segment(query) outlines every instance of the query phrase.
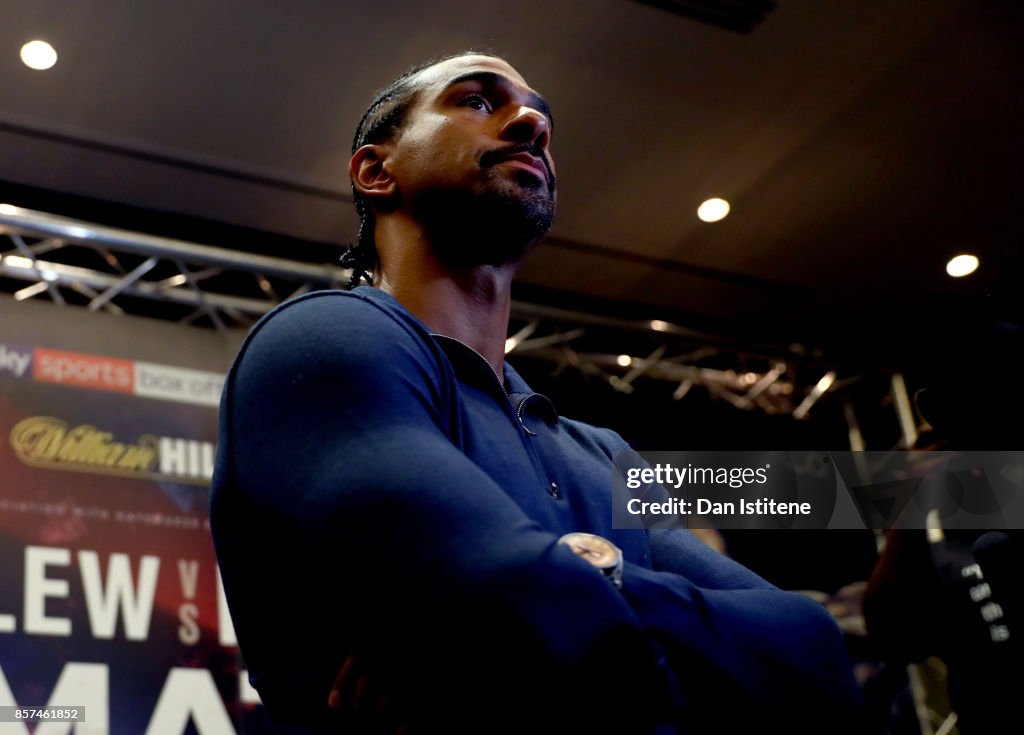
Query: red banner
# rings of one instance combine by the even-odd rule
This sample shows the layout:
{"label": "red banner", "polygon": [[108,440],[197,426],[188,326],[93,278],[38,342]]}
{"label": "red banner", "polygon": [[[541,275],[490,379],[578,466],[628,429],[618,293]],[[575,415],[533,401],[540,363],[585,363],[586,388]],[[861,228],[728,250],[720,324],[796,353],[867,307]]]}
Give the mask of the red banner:
{"label": "red banner", "polygon": [[[221,591],[208,524],[209,483],[215,454],[216,402],[223,379],[221,373],[46,347],[1,343],[0,352],[0,566],[0,705],[85,707],[85,722],[40,725],[34,732],[115,735],[198,732],[207,735],[269,732],[256,693],[248,686]],[[21,723],[0,724],[0,733],[29,734],[32,726]]]}

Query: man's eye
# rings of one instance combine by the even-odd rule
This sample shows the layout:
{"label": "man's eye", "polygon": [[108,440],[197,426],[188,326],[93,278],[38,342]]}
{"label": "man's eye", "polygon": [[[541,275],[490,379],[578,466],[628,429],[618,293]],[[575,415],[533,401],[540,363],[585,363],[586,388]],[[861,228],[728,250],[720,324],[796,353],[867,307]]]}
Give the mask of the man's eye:
{"label": "man's eye", "polygon": [[474,94],[463,99],[461,104],[477,110],[485,111],[489,112],[491,108],[489,103],[482,95]]}

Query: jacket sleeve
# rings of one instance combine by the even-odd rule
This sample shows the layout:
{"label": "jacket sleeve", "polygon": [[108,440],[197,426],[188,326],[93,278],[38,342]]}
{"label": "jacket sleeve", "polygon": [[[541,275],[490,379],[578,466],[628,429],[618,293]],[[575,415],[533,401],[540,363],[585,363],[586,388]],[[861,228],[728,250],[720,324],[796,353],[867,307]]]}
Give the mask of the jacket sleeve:
{"label": "jacket sleeve", "polygon": [[[793,732],[820,730],[827,721],[831,732],[857,732],[862,700],[840,631],[824,607],[803,595],[782,591],[742,565],[708,548],[685,528],[654,528],[647,530],[652,569],[626,564],[623,593],[651,636],[666,653],[684,692],[700,692],[701,709],[712,719],[743,718],[741,702],[748,708],[749,727],[762,727],[764,718],[785,717],[786,727]],[[644,459],[615,434],[620,451],[614,459],[619,466],[646,466]],[[670,497],[663,486],[653,483],[642,490],[644,500],[661,501]]]}
{"label": "jacket sleeve", "polygon": [[[861,699],[840,632],[824,607],[808,598],[778,589],[762,581],[759,585],[715,587],[708,571],[735,564],[724,557],[711,565],[702,564],[699,557],[675,571],[657,571],[627,563],[624,573],[623,594],[651,637],[666,653],[670,665],[679,677],[679,687],[692,697],[699,693],[698,716],[708,722],[729,722],[731,727],[757,728],[773,718],[783,718],[788,732],[820,732],[827,722],[829,732],[859,732]],[[689,576],[704,577],[699,586]],[[678,531],[680,538],[688,532]]]}
{"label": "jacket sleeve", "polygon": [[538,721],[569,731],[627,717],[633,732],[655,731],[678,710],[677,689],[663,654],[623,598],[601,575],[530,520],[498,485],[458,449],[448,435],[447,379],[430,341],[417,334],[417,324],[402,322],[367,300],[338,293],[311,296],[278,310],[252,333],[233,368],[222,403],[221,436],[210,516],[228,601],[252,679],[282,733],[325,721],[327,691],[346,653],[355,652],[372,665],[375,681],[422,719],[425,729],[448,732],[537,730]]}

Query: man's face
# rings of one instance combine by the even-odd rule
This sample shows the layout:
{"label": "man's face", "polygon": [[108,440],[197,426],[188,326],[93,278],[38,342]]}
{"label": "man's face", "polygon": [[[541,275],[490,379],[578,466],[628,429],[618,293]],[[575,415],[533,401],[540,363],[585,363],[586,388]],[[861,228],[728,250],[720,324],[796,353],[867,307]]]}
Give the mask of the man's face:
{"label": "man's face", "polygon": [[520,260],[550,229],[555,211],[555,168],[550,154],[551,120],[546,103],[507,62],[488,56],[466,56],[443,62],[422,71],[415,81],[419,90],[389,161],[402,203],[425,228],[444,259],[460,265],[492,264],[499,265]]}

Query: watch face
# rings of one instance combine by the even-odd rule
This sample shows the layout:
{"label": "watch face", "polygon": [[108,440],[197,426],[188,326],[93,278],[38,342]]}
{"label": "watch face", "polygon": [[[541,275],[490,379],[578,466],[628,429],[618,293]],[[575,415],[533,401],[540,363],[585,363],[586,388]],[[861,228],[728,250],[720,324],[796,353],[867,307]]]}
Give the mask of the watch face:
{"label": "watch face", "polygon": [[560,539],[560,543],[565,543],[578,555],[597,567],[602,569],[617,566],[620,552],[612,543],[600,536],[580,532],[567,534]]}

